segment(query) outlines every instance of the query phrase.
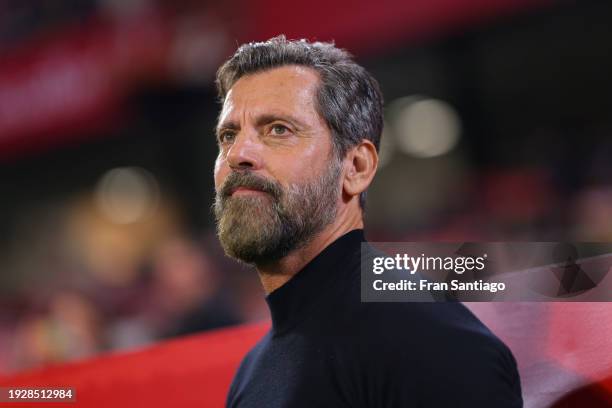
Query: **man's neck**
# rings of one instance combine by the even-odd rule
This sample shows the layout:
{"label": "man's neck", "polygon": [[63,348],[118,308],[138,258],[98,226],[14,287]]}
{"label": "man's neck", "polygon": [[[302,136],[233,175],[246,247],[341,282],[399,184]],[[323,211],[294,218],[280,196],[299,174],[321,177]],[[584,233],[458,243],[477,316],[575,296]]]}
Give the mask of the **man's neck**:
{"label": "man's neck", "polygon": [[316,234],[310,242],[304,246],[291,252],[283,258],[277,261],[263,265],[257,265],[256,268],[259,274],[261,282],[266,294],[269,294],[283,285],[287,282],[328,246],[342,236],[353,230],[363,228],[363,221],[361,215],[357,216],[349,216],[345,213],[343,217],[338,217],[336,221],[324,228],[320,233]]}

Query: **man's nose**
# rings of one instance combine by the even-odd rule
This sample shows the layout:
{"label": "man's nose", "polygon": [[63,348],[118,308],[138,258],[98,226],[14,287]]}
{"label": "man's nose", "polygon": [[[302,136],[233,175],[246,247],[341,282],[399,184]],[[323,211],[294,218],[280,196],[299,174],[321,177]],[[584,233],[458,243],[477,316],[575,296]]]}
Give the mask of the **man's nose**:
{"label": "man's nose", "polygon": [[237,134],[234,142],[230,148],[227,155],[227,161],[230,167],[235,170],[246,170],[244,169],[255,170],[260,169],[262,165],[261,149],[261,145],[258,140],[258,135],[253,132],[242,131]]}

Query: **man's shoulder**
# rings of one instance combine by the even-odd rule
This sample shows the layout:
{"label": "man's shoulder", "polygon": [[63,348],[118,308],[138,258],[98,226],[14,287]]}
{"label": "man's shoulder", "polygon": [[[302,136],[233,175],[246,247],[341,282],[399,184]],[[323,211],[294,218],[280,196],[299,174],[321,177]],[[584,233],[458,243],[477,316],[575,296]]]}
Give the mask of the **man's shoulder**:
{"label": "man's shoulder", "polygon": [[[361,286],[356,279],[351,290],[351,294],[345,299],[354,306],[347,307],[359,315],[359,324],[369,326],[371,330],[389,333],[410,343],[423,342],[430,344],[433,338],[441,338],[447,341],[452,338],[482,339],[479,341],[488,341],[498,347],[505,348],[504,344],[465,306],[461,303],[456,301],[438,302],[429,297],[423,297],[422,301],[366,302],[361,300]],[[367,258],[382,256],[380,251],[366,243],[362,246],[361,257],[362,264]]]}
{"label": "man's shoulder", "polygon": [[[452,403],[452,395],[464,399],[458,406],[521,406],[521,386],[515,359],[507,346],[499,339],[468,309],[460,303],[363,303],[361,309],[361,333],[366,333],[363,340],[368,344],[361,346],[368,351],[365,355],[374,376],[390,371],[394,373],[392,382],[396,381],[398,385],[416,382],[420,398],[437,406]],[[442,389],[447,396],[438,395]]]}
{"label": "man's shoulder", "polygon": [[247,353],[243,358],[239,366],[234,375],[228,395],[228,401],[230,401],[246,384],[251,376],[255,363],[265,350],[270,340],[271,334],[269,330]]}
{"label": "man's shoulder", "polygon": [[446,342],[453,338],[461,337],[472,338],[486,338],[497,344],[504,345],[491,332],[469,309],[459,302],[361,302],[358,309],[360,325],[369,326],[369,330],[385,332],[410,343],[423,341],[429,343],[435,338],[443,338]]}

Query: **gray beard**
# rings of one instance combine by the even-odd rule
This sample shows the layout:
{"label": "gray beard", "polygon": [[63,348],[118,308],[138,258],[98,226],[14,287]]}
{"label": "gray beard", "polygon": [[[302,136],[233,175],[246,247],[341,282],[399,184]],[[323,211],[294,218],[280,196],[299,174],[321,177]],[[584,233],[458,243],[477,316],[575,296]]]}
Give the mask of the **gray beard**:
{"label": "gray beard", "polygon": [[[283,189],[279,183],[265,179],[248,172],[236,172],[229,175],[223,186],[216,194],[214,208],[217,224],[217,233],[226,255],[251,265],[262,265],[282,259],[291,252],[308,244],[316,235],[333,221],[337,212],[337,201],[339,197],[339,181],[341,161],[332,159],[329,168],[323,171],[323,175],[318,179],[301,184],[293,184],[289,189]],[[241,186],[256,188],[268,193],[249,197],[233,197],[228,194],[230,187]]]}

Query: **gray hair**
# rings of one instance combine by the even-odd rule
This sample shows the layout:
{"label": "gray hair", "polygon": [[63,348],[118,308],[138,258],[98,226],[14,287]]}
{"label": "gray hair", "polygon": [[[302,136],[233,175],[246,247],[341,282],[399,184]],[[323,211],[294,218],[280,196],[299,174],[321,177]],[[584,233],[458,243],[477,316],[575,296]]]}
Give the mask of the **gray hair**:
{"label": "gray hair", "polygon": [[[311,42],[304,40],[288,40],[282,35],[263,42],[255,42],[242,45],[218,70],[216,81],[219,97],[222,103],[230,89],[242,76],[287,65],[298,65],[312,68],[319,74],[320,84],[317,95],[316,108],[318,112],[325,121],[332,134],[332,144],[338,159],[343,158],[349,149],[357,145],[364,139],[371,141],[378,151],[383,127],[383,98],[377,81],[361,66],[356,63],[347,51],[337,48],[333,43]],[[363,209],[365,202],[365,191],[360,195],[360,204]]]}

